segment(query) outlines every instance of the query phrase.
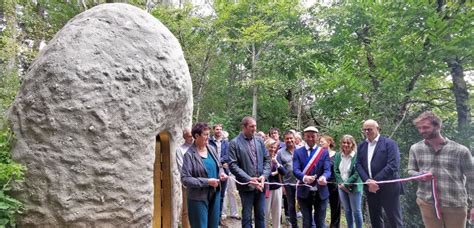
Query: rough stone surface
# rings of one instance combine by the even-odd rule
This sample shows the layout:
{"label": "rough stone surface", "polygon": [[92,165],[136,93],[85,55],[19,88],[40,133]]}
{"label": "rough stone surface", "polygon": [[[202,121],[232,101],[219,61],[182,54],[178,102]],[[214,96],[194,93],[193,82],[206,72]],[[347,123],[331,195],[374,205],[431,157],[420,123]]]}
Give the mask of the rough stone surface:
{"label": "rough stone surface", "polygon": [[[13,153],[14,159],[26,165],[28,169],[25,182],[18,186],[17,193],[26,204],[28,210],[18,219],[19,226],[48,227],[151,227],[153,203],[153,171],[155,138],[161,131],[169,132],[171,140],[171,166],[174,180],[179,181],[174,152],[183,128],[191,125],[192,105],[192,87],[188,69],[179,43],[169,30],[156,19],[141,9],[125,4],[102,4],[74,17],[50,42],[41,52],[24,79],[21,89],[10,111],[10,117],[17,140]],[[181,184],[175,181],[172,186],[173,198],[173,226],[177,226],[181,196]]]}

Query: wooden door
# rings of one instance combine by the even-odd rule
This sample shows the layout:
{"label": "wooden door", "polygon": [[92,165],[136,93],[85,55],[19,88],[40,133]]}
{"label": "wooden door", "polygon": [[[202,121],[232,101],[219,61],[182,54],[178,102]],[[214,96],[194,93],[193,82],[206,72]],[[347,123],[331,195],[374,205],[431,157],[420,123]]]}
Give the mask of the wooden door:
{"label": "wooden door", "polygon": [[171,227],[171,183],[170,150],[170,142],[168,133],[162,131],[156,138],[155,152],[154,173],[153,181],[154,181],[153,225],[153,228]]}

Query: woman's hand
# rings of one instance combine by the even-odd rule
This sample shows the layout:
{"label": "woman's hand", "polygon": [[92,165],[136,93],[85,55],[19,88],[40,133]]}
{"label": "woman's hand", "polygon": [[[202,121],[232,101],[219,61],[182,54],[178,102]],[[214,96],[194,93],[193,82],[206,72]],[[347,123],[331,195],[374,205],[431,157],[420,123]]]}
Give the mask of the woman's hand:
{"label": "woman's hand", "polygon": [[339,184],[338,187],[347,193],[351,193],[350,192],[344,185],[345,184]]}
{"label": "woman's hand", "polygon": [[278,164],[278,162],[276,158],[276,156],[274,156],[273,158],[272,156],[272,161],[274,164]]}
{"label": "woman's hand", "polygon": [[209,186],[216,187],[218,187],[219,183],[219,179],[213,178],[209,178],[208,181]]}

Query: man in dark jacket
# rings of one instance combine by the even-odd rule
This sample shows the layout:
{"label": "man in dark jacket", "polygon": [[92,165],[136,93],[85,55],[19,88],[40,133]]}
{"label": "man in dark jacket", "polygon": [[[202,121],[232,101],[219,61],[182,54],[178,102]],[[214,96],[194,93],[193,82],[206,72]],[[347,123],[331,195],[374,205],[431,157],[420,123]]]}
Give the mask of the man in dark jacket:
{"label": "man in dark jacket", "polygon": [[382,207],[388,218],[391,228],[397,228],[403,227],[399,197],[404,192],[400,183],[395,183],[379,185],[375,182],[380,181],[391,180],[400,178],[399,174],[400,160],[400,155],[398,146],[395,141],[379,135],[379,124],[374,120],[366,120],[363,125],[362,131],[366,135],[366,139],[358,145],[357,152],[357,170],[362,180],[368,184],[364,188],[367,198],[371,223],[373,228],[384,228],[384,223],[382,213]]}
{"label": "man in dark jacket", "polygon": [[242,204],[242,228],[248,228],[252,227],[252,208],[254,209],[255,217],[255,228],[265,228],[265,196],[263,184],[270,174],[270,160],[268,152],[265,147],[264,143],[259,137],[255,137],[256,127],[256,121],[251,117],[244,117],[241,123],[242,132],[230,142],[229,149],[229,166],[231,173],[235,175],[237,181],[250,184],[244,185],[237,185]]}
{"label": "man in dark jacket", "polygon": [[[217,123],[219,124],[214,124],[213,129],[213,134],[209,139],[209,145],[213,147],[216,151],[221,164],[226,174],[229,175],[228,162],[228,150],[229,142],[223,139],[222,124]],[[221,184],[221,193],[220,197],[221,197],[220,201],[221,201],[220,215],[219,219],[220,219],[219,225],[224,226],[226,226],[225,222],[221,219],[222,215],[223,203],[227,186],[227,181],[222,181]]]}
{"label": "man in dark jacket", "polygon": [[331,175],[329,154],[326,148],[318,147],[316,143],[319,141],[318,131],[315,127],[311,126],[304,129],[305,146],[298,149],[294,152],[293,159],[293,173],[300,183],[304,183],[312,186],[311,188],[306,186],[298,186],[296,192],[298,201],[300,205],[303,216],[303,228],[308,228],[313,226],[313,223],[316,228],[321,228],[325,227],[326,208],[328,203],[329,193],[327,185],[327,179],[329,179]]}

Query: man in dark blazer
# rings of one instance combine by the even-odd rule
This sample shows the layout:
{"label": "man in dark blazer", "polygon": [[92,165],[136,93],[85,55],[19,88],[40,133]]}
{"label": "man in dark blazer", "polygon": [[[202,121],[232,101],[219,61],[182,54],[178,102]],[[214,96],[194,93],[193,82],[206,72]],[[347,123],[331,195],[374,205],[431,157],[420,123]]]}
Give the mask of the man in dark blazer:
{"label": "man in dark blazer", "polygon": [[[213,134],[209,139],[209,145],[213,147],[216,151],[218,155],[219,161],[221,163],[226,175],[229,175],[228,162],[228,152],[229,142],[226,140],[224,140],[222,129],[222,124],[217,123],[213,125]],[[224,202],[225,193],[227,189],[227,180],[221,182],[221,195],[220,203],[221,203],[219,219],[219,225],[222,226],[227,226],[225,222],[222,219],[223,202]]]}
{"label": "man in dark blazer", "polygon": [[384,228],[384,223],[382,213],[382,207],[387,215],[390,227],[395,228],[403,227],[403,223],[399,197],[403,192],[401,183],[379,184],[375,183],[378,181],[391,180],[400,178],[399,174],[400,160],[400,155],[398,145],[391,139],[380,136],[379,131],[380,129],[378,123],[374,120],[368,120],[364,122],[362,130],[366,137],[366,139],[358,145],[357,154],[357,169],[362,180],[367,183],[364,187],[368,202],[370,219],[373,228]]}
{"label": "man in dark blazer", "polygon": [[255,228],[265,228],[265,195],[263,183],[267,180],[270,174],[270,160],[268,152],[265,147],[264,143],[260,138],[255,136],[256,128],[256,121],[251,117],[244,117],[241,123],[241,133],[229,143],[229,167],[231,172],[235,177],[237,181],[250,184],[246,185],[237,185],[242,204],[242,228],[252,228],[252,208],[254,209],[255,219]]}
{"label": "man in dark blazer", "polygon": [[[329,154],[327,150],[319,147],[316,144],[319,140],[318,130],[314,127],[311,126],[304,129],[304,139],[306,143],[305,146],[301,147],[294,152],[293,161],[293,173],[300,183],[304,183],[313,186],[312,188],[305,186],[298,186],[296,191],[297,199],[299,203],[303,217],[303,228],[310,228],[313,224],[313,220],[317,228],[325,228],[326,207],[327,208],[329,193],[326,180],[330,178],[331,174],[331,170]],[[311,167],[312,161],[312,157],[314,160],[314,165]],[[314,206],[314,216],[312,212]]]}

